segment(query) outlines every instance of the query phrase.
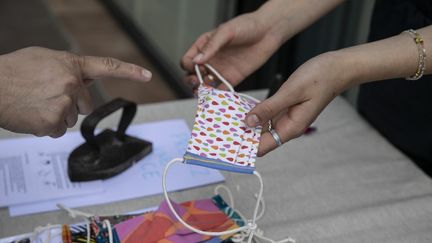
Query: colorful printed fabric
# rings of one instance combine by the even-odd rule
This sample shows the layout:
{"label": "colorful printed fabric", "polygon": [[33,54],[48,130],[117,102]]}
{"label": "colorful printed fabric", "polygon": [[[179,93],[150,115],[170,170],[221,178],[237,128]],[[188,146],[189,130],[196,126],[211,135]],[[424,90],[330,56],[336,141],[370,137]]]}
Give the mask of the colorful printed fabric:
{"label": "colorful printed fabric", "polygon": [[[216,242],[220,243],[229,238],[230,236],[213,237],[201,235],[191,231],[178,222],[167,206],[166,202],[162,202],[159,208],[155,212],[145,214],[115,225],[115,229],[122,243],[144,242],[155,243],[179,243]],[[218,232],[236,228],[239,226],[217,207],[212,199],[205,199],[187,202],[180,204],[173,204],[176,210],[182,218],[184,220],[191,225],[201,230]]]}
{"label": "colorful printed fabric", "polygon": [[244,226],[245,224],[244,220],[243,220],[239,214],[226,203],[220,195],[217,195],[212,198],[213,203],[223,212],[228,216],[230,217],[230,219],[234,221],[234,223],[240,227]]}
{"label": "colorful printed fabric", "polygon": [[255,163],[261,132],[261,128],[248,128],[244,123],[245,115],[257,104],[254,101],[232,92],[215,89],[205,85],[201,85],[198,90],[198,107],[193,129],[186,153],[184,156],[185,163],[199,165],[221,170],[245,173],[253,173],[255,167]]}
{"label": "colorful printed fabric", "polygon": [[[107,227],[103,223],[104,220],[108,220],[113,228],[112,233],[114,238],[114,242],[129,243],[135,242],[162,243],[232,243],[229,235],[218,237],[205,236],[194,233],[187,229],[179,222],[176,219],[167,206],[166,202],[162,202],[159,208],[153,212],[147,212],[143,214],[106,216],[97,216],[90,218],[91,237],[90,243],[102,243],[109,242]],[[179,204],[173,204],[181,217],[190,224],[199,229],[209,231],[220,231],[237,228],[244,225],[244,221],[240,217],[218,194],[210,199],[196,200]],[[82,243],[87,242],[87,227],[82,225],[69,226],[72,243]],[[70,243],[70,241],[62,241],[65,243]]]}

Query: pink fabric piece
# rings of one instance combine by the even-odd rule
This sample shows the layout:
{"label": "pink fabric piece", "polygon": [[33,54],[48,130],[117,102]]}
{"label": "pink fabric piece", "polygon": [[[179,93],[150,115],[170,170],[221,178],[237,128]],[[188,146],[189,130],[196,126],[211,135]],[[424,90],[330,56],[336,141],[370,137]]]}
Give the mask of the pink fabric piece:
{"label": "pink fabric piece", "polygon": [[[132,243],[139,239],[145,242],[184,243],[194,243],[203,242],[213,238],[211,237],[198,234],[191,231],[178,222],[164,200],[156,211],[142,215],[136,217],[120,223],[114,226],[121,241],[125,243]],[[203,199],[180,204],[172,203],[175,209],[184,220],[195,227],[203,230],[218,231],[222,231],[232,227],[237,227],[233,221],[227,216],[213,203],[211,199]]]}

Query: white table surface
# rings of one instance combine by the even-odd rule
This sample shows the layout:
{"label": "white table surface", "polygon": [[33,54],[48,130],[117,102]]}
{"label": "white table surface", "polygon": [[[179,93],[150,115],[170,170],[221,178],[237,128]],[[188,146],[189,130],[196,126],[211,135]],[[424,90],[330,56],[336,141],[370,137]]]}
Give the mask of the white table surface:
{"label": "white table surface", "polygon": [[[264,181],[264,195],[267,205],[265,217],[257,224],[265,231],[266,235],[276,239],[289,235],[293,236],[299,243],[326,242],[378,242],[382,243],[411,242],[432,242],[432,181],[365,122],[345,100],[337,97],[325,110],[316,121],[317,133],[291,141],[276,151],[257,161],[257,170],[262,174]],[[29,232],[40,225],[75,222],[66,213],[59,211],[13,218],[9,217],[7,208],[0,208],[0,237]],[[184,118],[191,127],[196,108],[195,99],[140,106],[133,123],[138,123],[177,118]],[[258,185],[254,176],[225,173],[226,185],[234,191],[236,206],[247,215],[251,215],[254,205],[250,199],[258,189],[247,185]],[[86,207],[79,210],[100,214],[113,214],[131,211],[157,205],[163,199],[160,195],[113,203]],[[212,197],[214,185],[170,194],[174,200],[179,201]],[[118,121],[118,113],[104,121],[108,125],[115,126]],[[16,137],[23,136],[0,130],[0,138]],[[264,98],[265,91],[251,93],[260,99]],[[236,192],[237,186],[242,191]],[[78,124],[73,130],[79,128]]]}

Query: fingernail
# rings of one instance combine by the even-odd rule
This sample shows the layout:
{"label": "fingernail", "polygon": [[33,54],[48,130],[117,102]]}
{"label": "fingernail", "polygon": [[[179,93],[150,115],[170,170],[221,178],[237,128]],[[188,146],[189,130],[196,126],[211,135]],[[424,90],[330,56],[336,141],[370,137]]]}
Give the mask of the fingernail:
{"label": "fingernail", "polygon": [[253,115],[248,116],[246,120],[246,125],[250,127],[257,127],[255,126],[259,125],[259,119],[255,114],[251,114]]}
{"label": "fingernail", "polygon": [[199,53],[193,60],[194,63],[198,63],[199,62],[203,59],[204,55],[201,53]]}
{"label": "fingernail", "polygon": [[142,69],[142,73],[143,77],[147,80],[145,81],[150,81],[152,77],[152,73],[149,71],[144,69],[143,71]]}

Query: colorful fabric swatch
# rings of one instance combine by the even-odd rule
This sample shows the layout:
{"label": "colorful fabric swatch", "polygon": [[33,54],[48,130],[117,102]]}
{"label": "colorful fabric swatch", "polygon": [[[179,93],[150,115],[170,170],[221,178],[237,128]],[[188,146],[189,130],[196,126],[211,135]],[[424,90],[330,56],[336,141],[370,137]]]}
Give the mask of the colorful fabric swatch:
{"label": "colorful fabric swatch", "polygon": [[[192,243],[205,242],[209,240],[212,242],[220,242],[230,237],[229,236],[219,237],[214,237],[197,234],[191,231],[178,222],[167,206],[166,202],[162,202],[159,208],[155,212],[142,215],[116,225],[115,228],[120,238],[122,243],[146,242],[169,243]],[[183,219],[191,225],[201,230],[218,232],[238,227],[232,220],[215,205],[211,199],[198,200],[187,202],[180,204],[174,204],[175,209]]]}
{"label": "colorful fabric swatch", "polygon": [[[115,243],[133,243],[137,242],[156,243],[231,243],[230,235],[218,237],[204,236],[192,232],[179,223],[169,209],[166,202],[162,202],[157,210],[141,214],[129,215],[101,216],[97,216],[90,218],[91,237],[90,243],[105,243],[109,242],[107,227],[102,222],[107,219],[112,225],[112,232]],[[244,225],[244,222],[238,214],[218,195],[210,199],[195,200],[178,204],[172,203],[180,216],[188,223],[199,229],[209,231],[222,231],[237,228]],[[87,231],[85,226],[70,226],[63,229],[64,243],[83,243],[87,242]]]}

